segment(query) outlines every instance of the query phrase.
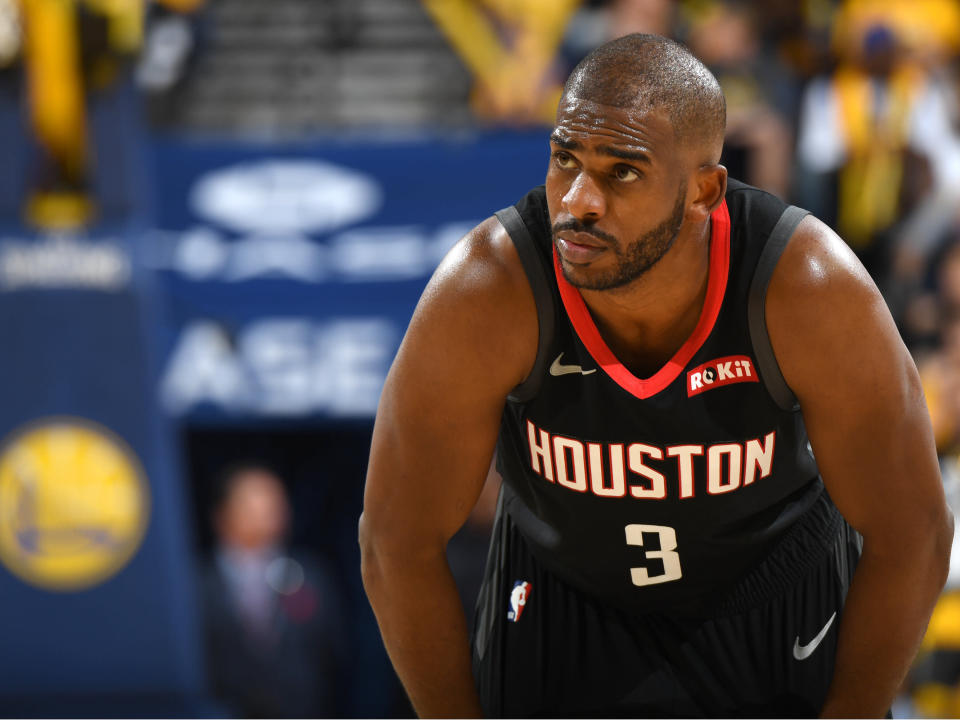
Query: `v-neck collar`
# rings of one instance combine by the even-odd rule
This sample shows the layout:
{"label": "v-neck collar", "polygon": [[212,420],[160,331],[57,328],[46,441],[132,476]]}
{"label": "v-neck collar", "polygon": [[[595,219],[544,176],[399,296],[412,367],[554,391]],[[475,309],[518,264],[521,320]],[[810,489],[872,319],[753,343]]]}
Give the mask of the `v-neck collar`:
{"label": "v-neck collar", "polygon": [[563,304],[577,334],[593,358],[608,376],[624,389],[640,399],[646,399],[663,390],[676,379],[710,335],[720,311],[725,293],[728,278],[730,254],[730,217],[725,199],[711,214],[711,230],[707,292],[698,322],[690,336],[671,358],[653,375],[645,379],[635,376],[619,361],[604,341],[579,291],[564,278],[555,246],[553,250],[555,274]]}

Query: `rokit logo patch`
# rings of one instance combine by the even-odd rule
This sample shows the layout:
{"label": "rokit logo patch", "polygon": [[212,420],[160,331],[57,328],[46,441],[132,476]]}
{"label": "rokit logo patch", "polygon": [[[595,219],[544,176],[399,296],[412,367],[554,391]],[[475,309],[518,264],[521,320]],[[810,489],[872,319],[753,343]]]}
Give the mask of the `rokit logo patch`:
{"label": "rokit logo patch", "polygon": [[746,356],[727,356],[710,361],[695,368],[687,373],[687,385],[688,397],[692,397],[708,390],[736,383],[751,382],[759,382],[759,378],[750,358]]}

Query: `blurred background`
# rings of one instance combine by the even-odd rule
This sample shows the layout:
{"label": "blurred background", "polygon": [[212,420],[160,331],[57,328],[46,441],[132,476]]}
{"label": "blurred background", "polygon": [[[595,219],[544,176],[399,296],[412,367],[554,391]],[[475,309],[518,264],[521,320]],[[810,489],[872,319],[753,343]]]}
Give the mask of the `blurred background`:
{"label": "blurred background", "polygon": [[[950,500],[960,510],[960,0],[795,0],[791,2],[624,0],[0,0],[0,437],[0,713],[6,716],[407,717],[412,712],[392,672],[360,584],[356,535],[372,421],[382,383],[420,293],[442,255],[473,225],[543,181],[548,135],[562,81],[576,62],[599,43],[633,31],[654,32],[680,39],[713,70],[727,94],[729,125],[724,160],[732,175],[812,210],[844,236],[876,279],[920,367]],[[960,716],[960,557],[895,711],[896,715]],[[484,498],[449,550],[469,614],[476,593],[497,479],[491,476]]]}

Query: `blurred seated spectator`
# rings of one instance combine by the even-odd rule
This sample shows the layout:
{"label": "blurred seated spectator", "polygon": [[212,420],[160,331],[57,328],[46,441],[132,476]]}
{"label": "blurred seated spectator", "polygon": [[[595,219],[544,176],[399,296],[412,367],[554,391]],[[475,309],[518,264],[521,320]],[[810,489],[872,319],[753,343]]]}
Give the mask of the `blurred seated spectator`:
{"label": "blurred seated spectator", "polygon": [[624,35],[635,33],[653,33],[673,38],[678,3],[673,0],[584,0],[571,18],[566,28],[561,48],[564,66],[564,77],[593,49],[608,41]]}
{"label": "blurred seated spectator", "polygon": [[935,258],[935,289],[914,299],[907,317],[907,329],[916,337],[925,332],[937,332],[935,347],[918,356],[918,364],[940,457],[956,455],[960,450],[960,235]]}
{"label": "blurred seated spectator", "polygon": [[171,125],[176,115],[176,106],[184,101],[184,92],[189,74],[206,41],[206,35],[210,33],[203,0],[165,0],[150,4],[146,19],[143,46],[135,72],[137,85],[144,93],[147,101],[146,106],[152,124],[159,126]]}
{"label": "blurred seated spectator", "polygon": [[651,33],[672,36],[677,3],[672,0],[609,0],[609,28],[608,37],[600,41],[597,45],[620,36],[633,33]]}
{"label": "blurred seated spectator", "polygon": [[519,3],[512,0],[422,0],[424,6],[473,75],[475,82],[471,102],[474,113],[482,119],[494,122],[521,125],[552,123],[560,96],[563,74],[557,67],[558,48],[568,22],[581,0],[529,0]]}
{"label": "blurred seated spectator", "polygon": [[202,586],[209,676],[216,696],[233,714],[243,717],[324,717],[338,714],[338,674],[343,666],[343,624],[338,589],[323,566],[308,554],[284,546],[290,523],[290,509],[284,484],[270,468],[247,462],[227,469],[222,477],[213,517],[217,549],[204,571]]}
{"label": "blurred seated spectator", "polygon": [[17,0],[0,0],[0,72],[11,66],[17,58],[21,50],[22,40],[22,26],[21,11]]}
{"label": "blurred seated spectator", "polygon": [[960,316],[955,309],[948,317],[941,319],[941,347],[919,358],[919,367],[926,400],[929,409],[938,451],[941,456],[956,453],[960,447]]}
{"label": "blurred seated spectator", "polygon": [[854,46],[857,38],[877,24],[896,28],[899,38],[914,59],[930,69],[941,66],[960,50],[960,5],[954,0],[845,0],[840,3],[834,18],[834,43],[841,51],[844,46]]}
{"label": "blurred seated spectator", "polygon": [[692,52],[714,73],[724,92],[727,106],[727,130],[722,161],[732,176],[786,199],[789,188],[793,135],[789,120],[796,105],[795,82],[787,69],[773,53],[766,51],[758,34],[755,9],[742,3],[716,1],[700,4],[686,13],[688,26],[687,43]]}
{"label": "blurred seated spectator", "polygon": [[[916,659],[904,684],[903,695],[909,706],[901,708],[902,712],[898,717],[960,718],[960,566],[958,542],[955,537],[949,573],[945,589],[936,605]],[[960,467],[957,456],[941,457],[941,467],[947,500],[954,512],[955,522],[960,522],[957,512],[960,507]]]}
{"label": "blurred seated spectator", "polygon": [[835,50],[839,64],[831,76],[816,78],[807,88],[799,121],[797,159],[801,174],[799,202],[831,222],[881,284],[889,269],[892,228],[940,188],[949,187],[957,173],[957,137],[952,124],[955,99],[938,66],[930,64],[936,55],[924,55],[916,48],[919,29],[936,18],[937,14],[912,16],[905,2],[893,0],[884,4],[851,1],[842,5],[835,31]]}
{"label": "blurred seated spectator", "polygon": [[[75,230],[114,214],[115,197],[103,197],[105,185],[122,186],[127,184],[120,161],[109,154],[112,148],[94,147],[99,133],[120,144],[125,136],[118,130],[136,119],[136,110],[123,99],[131,65],[142,48],[146,0],[15,0],[0,0],[0,71],[20,59],[28,92],[23,93],[24,114],[29,120],[29,141],[32,161],[26,188],[25,218],[30,224],[45,230]],[[176,12],[194,11],[204,0],[155,0]],[[98,133],[98,124],[109,125]],[[126,197],[124,206],[134,202]]]}
{"label": "blurred seated spectator", "polygon": [[960,718],[960,644],[960,592],[954,589],[945,591],[936,606],[916,661],[910,672],[907,683],[911,706],[910,715],[914,717],[945,718]]}

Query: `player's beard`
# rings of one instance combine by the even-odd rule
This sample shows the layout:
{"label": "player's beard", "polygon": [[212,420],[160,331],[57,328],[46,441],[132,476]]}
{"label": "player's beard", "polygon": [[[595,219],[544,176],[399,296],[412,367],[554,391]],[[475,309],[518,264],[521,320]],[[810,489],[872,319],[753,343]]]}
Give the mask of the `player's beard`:
{"label": "player's beard", "polygon": [[572,273],[564,263],[560,263],[564,277],[572,286],[589,290],[611,290],[625,286],[641,276],[651,268],[670,250],[681,228],[685,211],[686,183],[681,183],[671,214],[661,223],[624,248],[615,238],[576,221],[553,227],[553,238],[556,245],[558,232],[565,230],[588,233],[608,242],[617,262],[611,269],[588,276],[576,272]]}

